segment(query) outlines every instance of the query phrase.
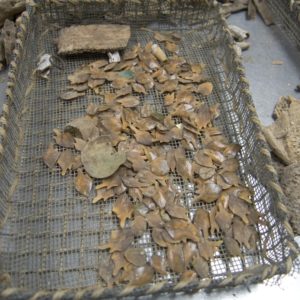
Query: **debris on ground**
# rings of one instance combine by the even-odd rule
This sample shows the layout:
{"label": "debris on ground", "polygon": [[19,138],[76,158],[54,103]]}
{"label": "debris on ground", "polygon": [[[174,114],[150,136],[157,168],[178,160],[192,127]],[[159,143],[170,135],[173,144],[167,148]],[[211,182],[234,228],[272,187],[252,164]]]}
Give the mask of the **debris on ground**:
{"label": "debris on ground", "polygon": [[272,65],[283,65],[283,61],[281,60],[273,60],[272,63]]}
{"label": "debris on ground", "polygon": [[25,1],[7,0],[0,0],[0,71],[6,67],[10,63],[12,55],[12,52],[15,46],[16,32],[16,27],[15,23],[17,16],[25,10]]}
{"label": "debris on ground", "polygon": [[25,0],[0,0],[0,27],[1,29],[6,19],[13,20],[14,20],[16,16],[17,16],[25,10],[26,2]]}
{"label": "debris on ground", "polygon": [[[299,198],[300,190],[300,172],[299,174],[300,166],[300,139],[299,135],[300,129],[300,101],[291,96],[286,97],[281,97],[276,105],[273,113],[274,123],[269,126],[263,128],[263,132],[265,133],[265,137],[273,153],[278,159],[275,163],[275,166],[278,170],[280,182],[281,183],[285,194],[287,198],[286,203],[291,216],[291,223],[296,233],[300,234],[300,217],[294,212],[299,213],[300,202]],[[294,207],[298,207],[297,211]]]}
{"label": "debris on ground", "polygon": [[238,56],[240,56],[242,55],[242,51],[249,49],[250,45],[250,43],[245,40],[250,37],[250,33],[247,31],[235,25],[228,25],[229,32],[233,38],[235,43],[234,44],[233,46],[235,51]]}
{"label": "debris on ground", "polygon": [[222,3],[220,11],[227,18],[233,13],[234,13],[242,11],[247,11],[247,18],[250,19],[255,19],[257,11],[261,17],[266,25],[268,26],[274,23],[273,20],[270,10],[267,5],[266,0],[218,0],[218,2]]}

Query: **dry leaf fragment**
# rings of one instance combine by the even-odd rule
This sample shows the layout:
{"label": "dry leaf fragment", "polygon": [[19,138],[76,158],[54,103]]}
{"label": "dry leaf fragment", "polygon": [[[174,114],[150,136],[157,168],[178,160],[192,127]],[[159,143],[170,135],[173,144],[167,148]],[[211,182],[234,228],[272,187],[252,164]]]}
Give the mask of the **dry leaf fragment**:
{"label": "dry leaf fragment", "polygon": [[44,154],[43,156],[43,160],[46,165],[51,169],[53,169],[55,166],[58,159],[59,159],[60,153],[57,149],[55,149],[53,144],[50,144],[48,148]]}
{"label": "dry leaf fragment", "polygon": [[144,266],[147,262],[146,258],[146,254],[143,248],[128,248],[124,253],[124,255],[128,262],[138,267]]}
{"label": "dry leaf fragment", "polygon": [[167,275],[166,267],[166,263],[165,258],[162,257],[157,255],[153,255],[151,258],[151,265],[154,269],[157,272],[162,275]]}
{"label": "dry leaf fragment", "polygon": [[80,97],[85,95],[86,94],[82,92],[78,92],[73,90],[74,91],[68,91],[63,93],[59,96],[61,100],[73,100]]}
{"label": "dry leaf fragment", "polygon": [[70,170],[71,170],[73,162],[73,155],[71,151],[72,150],[66,149],[68,150],[63,151],[59,157],[57,162],[60,167],[62,171],[62,176],[66,175],[67,171]]}
{"label": "dry leaf fragment", "polygon": [[78,192],[83,195],[87,197],[88,197],[91,191],[93,182],[91,178],[86,174],[85,175],[81,169],[78,169],[76,178],[75,179],[75,187]]}
{"label": "dry leaf fragment", "polygon": [[87,173],[91,176],[95,178],[105,178],[110,176],[117,171],[120,166],[126,161],[126,157],[125,153],[120,153],[115,151],[115,150],[107,140],[106,141],[100,137],[95,139],[88,142],[84,148],[81,153],[81,159]]}
{"label": "dry leaf fragment", "polygon": [[170,269],[177,273],[183,273],[185,269],[185,263],[184,258],[183,247],[181,243],[177,244],[173,244],[168,246],[167,253],[167,258]]}
{"label": "dry leaf fragment", "polygon": [[129,199],[127,195],[127,194],[124,193],[119,196],[113,207],[112,211],[116,214],[119,219],[121,228],[124,228],[126,220],[131,218],[134,211],[134,208],[132,203]]}

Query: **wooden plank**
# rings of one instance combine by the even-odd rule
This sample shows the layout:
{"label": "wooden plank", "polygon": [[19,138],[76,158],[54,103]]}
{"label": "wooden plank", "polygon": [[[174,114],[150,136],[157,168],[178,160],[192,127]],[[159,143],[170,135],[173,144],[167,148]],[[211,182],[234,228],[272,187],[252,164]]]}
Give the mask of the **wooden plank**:
{"label": "wooden plank", "polygon": [[123,49],[127,46],[128,41],[130,37],[130,26],[124,25],[104,24],[106,25],[80,25],[64,28],[59,32],[58,45],[58,54],[70,54],[90,52],[105,52]]}
{"label": "wooden plank", "polygon": [[247,9],[247,4],[239,2],[235,2],[237,3],[230,3],[222,5],[221,9],[221,13],[225,15],[229,15],[229,14],[241,11]]}
{"label": "wooden plank", "polygon": [[249,0],[248,5],[247,15],[247,19],[252,20],[256,18],[256,8],[254,4],[253,0]]}
{"label": "wooden plank", "polygon": [[273,24],[273,18],[269,8],[266,3],[265,0],[253,0],[254,3],[265,24],[268,26],[272,24]]}

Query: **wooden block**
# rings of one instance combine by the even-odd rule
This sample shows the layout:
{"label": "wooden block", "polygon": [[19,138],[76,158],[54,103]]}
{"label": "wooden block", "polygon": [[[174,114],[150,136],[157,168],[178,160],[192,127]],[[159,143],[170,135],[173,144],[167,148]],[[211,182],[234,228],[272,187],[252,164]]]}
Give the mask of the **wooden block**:
{"label": "wooden block", "polygon": [[265,0],[253,0],[254,3],[265,24],[268,26],[272,24],[273,24],[273,18],[269,8],[267,5]]}
{"label": "wooden block", "polygon": [[64,54],[62,55],[70,54],[96,52],[100,52],[105,53],[105,52],[123,49],[127,46],[128,41],[130,37],[130,26],[124,25],[103,24],[99,25],[76,25],[70,27],[64,28],[59,32],[58,45],[58,54]]}

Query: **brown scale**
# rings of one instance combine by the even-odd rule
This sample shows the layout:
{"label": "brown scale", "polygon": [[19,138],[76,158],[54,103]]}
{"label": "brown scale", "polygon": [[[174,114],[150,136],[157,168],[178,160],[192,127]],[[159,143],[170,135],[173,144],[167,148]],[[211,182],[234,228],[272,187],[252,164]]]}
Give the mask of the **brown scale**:
{"label": "brown scale", "polygon": [[117,200],[113,206],[112,210],[117,216],[120,222],[120,227],[123,228],[124,228],[126,220],[131,218],[134,211],[134,207],[132,203],[129,199],[128,195],[124,193],[119,196]]}
{"label": "brown scale", "polygon": [[168,245],[167,252],[167,259],[169,268],[176,273],[183,273],[186,267],[184,259],[183,246],[181,243],[177,243],[179,244],[174,244]]}
{"label": "brown scale", "polygon": [[192,266],[193,268],[196,272],[200,278],[206,278],[210,277],[209,268],[208,262],[203,258],[199,255],[195,255],[192,260]]}
{"label": "brown scale", "polygon": [[48,168],[52,169],[54,168],[56,164],[58,159],[59,159],[60,153],[54,146],[53,144],[50,144],[47,149],[43,156],[44,163],[48,166]]}
{"label": "brown scale", "polygon": [[100,245],[99,248],[102,250],[109,249],[111,254],[117,251],[125,251],[132,243],[134,239],[134,236],[131,229],[127,228],[122,229],[112,230],[110,239],[108,243]]}
{"label": "brown scale", "polygon": [[128,262],[138,267],[140,267],[146,265],[147,261],[145,251],[141,248],[129,248],[124,252],[124,256]]}
{"label": "brown scale", "polygon": [[209,234],[210,222],[209,217],[209,213],[203,209],[202,208],[198,208],[195,214],[193,221],[194,224],[199,231],[201,231],[202,235],[205,238],[203,239],[208,239]]}
{"label": "brown scale", "polygon": [[88,197],[91,191],[93,182],[91,178],[86,174],[85,175],[81,169],[78,169],[76,178],[75,179],[75,189],[81,194],[87,197]]}
{"label": "brown scale", "polygon": [[168,274],[166,270],[167,265],[166,262],[165,258],[161,256],[155,255],[154,254],[151,258],[151,265],[155,271],[162,275],[166,275]]}
{"label": "brown scale", "polygon": [[135,216],[132,222],[131,228],[134,235],[136,236],[140,236],[146,231],[147,227],[147,223],[145,217],[141,216],[142,215],[138,215],[136,216]]}

